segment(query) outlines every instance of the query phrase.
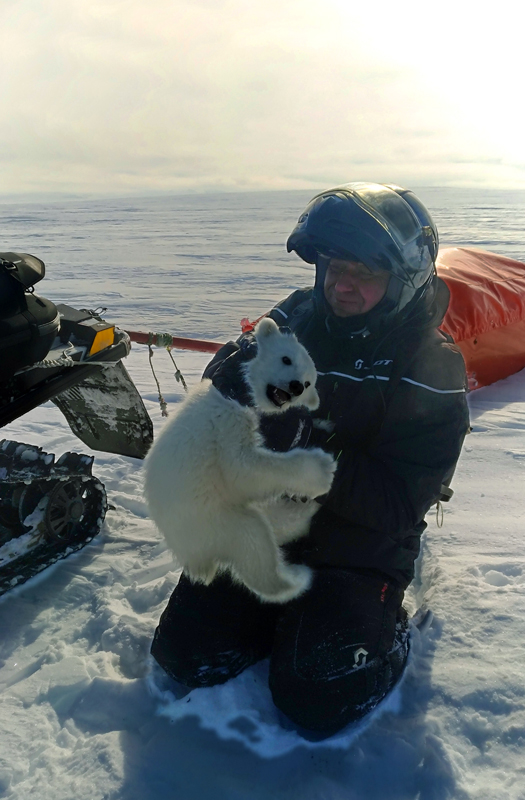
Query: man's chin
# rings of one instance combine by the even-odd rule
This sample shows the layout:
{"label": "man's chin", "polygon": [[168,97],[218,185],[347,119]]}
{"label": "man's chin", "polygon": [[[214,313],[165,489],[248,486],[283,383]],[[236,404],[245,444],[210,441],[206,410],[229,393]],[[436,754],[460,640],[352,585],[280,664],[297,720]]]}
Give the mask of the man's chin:
{"label": "man's chin", "polygon": [[349,303],[339,303],[335,302],[329,304],[334,314],[339,317],[345,317],[356,316],[363,313],[361,308],[359,304]]}

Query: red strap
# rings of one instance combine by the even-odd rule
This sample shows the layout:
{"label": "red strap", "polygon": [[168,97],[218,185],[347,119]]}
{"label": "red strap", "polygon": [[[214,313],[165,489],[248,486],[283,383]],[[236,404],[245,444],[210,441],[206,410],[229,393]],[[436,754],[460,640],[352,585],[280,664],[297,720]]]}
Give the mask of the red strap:
{"label": "red strap", "polygon": [[242,333],[247,333],[253,331],[257,324],[260,320],[267,316],[267,312],[251,323],[247,317],[241,319],[240,321]]}

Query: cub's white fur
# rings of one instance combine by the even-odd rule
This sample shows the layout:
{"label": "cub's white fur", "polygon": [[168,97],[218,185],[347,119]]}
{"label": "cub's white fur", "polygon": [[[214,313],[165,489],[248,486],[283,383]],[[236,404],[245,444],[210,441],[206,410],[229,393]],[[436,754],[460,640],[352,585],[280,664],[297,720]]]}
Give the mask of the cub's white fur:
{"label": "cub's white fur", "polygon": [[226,398],[206,379],[190,393],[176,415],[168,421],[146,458],[145,467],[145,493],[152,517],[182,567],[193,580],[211,583],[218,569],[229,569],[234,578],[265,600],[283,603],[301,594],[311,584],[311,570],[306,566],[285,564],[279,545],[306,532],[309,520],[318,506],[312,500],[306,503],[283,499],[282,494],[312,498],[326,493],[331,485],[336,465],[331,456],[320,449],[295,449],[282,453],[265,448],[258,430],[258,412],[279,413],[293,406],[302,405],[313,410],[318,407],[319,399],[315,387],[316,373],[313,361],[293,334],[283,334],[271,319],[266,318],[256,327],[257,355],[244,366],[246,377],[256,408],[241,406],[238,402]]}

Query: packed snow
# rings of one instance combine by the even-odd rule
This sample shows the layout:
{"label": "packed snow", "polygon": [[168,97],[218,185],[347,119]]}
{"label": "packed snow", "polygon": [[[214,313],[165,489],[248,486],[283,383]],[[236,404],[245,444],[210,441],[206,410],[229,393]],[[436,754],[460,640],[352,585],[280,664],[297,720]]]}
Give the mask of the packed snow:
{"label": "packed snow", "polygon": [[[13,800],[269,800],[446,800],[525,800],[525,564],[523,522],[525,451],[525,376],[525,371],[469,395],[472,423],[453,483],[455,495],[444,509],[443,526],[431,511],[416,578],[406,596],[409,611],[428,605],[434,612],[433,626],[422,636],[414,630],[409,666],[401,684],[370,718],[324,742],[308,742],[279,726],[266,685],[265,661],[224,686],[194,691],[177,700],[159,670],[152,667],[149,652],[153,631],[180,573],[148,516],[142,493],[142,461],[97,452],[93,472],[105,484],[111,506],[101,533],[91,544],[0,599],[0,796]],[[290,280],[281,266],[270,283],[240,282],[238,264],[214,300],[220,310],[217,319],[202,325],[207,299],[190,300],[203,286],[184,284],[183,303],[189,303],[184,325],[172,325],[172,333],[222,339],[237,334],[240,317],[261,312],[296,285],[304,285],[304,271],[297,264]],[[40,446],[58,456],[68,450],[89,452],[72,434],[57,408],[49,403],[2,429],[1,436]],[[140,310],[140,287],[122,272],[115,315],[123,327],[169,329],[169,299],[164,288],[157,317],[152,302],[150,316]],[[163,421],[145,346],[134,346],[126,364],[159,431]],[[48,277],[38,291],[57,302],[74,302],[74,286],[82,293],[89,275],[63,271],[54,282],[49,241],[44,241],[48,259],[34,244],[24,247],[48,260]],[[167,353],[157,350],[153,362],[171,412],[184,394]],[[209,355],[175,351],[174,356],[189,386],[198,381]],[[98,268],[89,291],[100,293],[98,305],[109,305],[102,268]],[[298,213],[302,204],[294,198],[293,210]]]}

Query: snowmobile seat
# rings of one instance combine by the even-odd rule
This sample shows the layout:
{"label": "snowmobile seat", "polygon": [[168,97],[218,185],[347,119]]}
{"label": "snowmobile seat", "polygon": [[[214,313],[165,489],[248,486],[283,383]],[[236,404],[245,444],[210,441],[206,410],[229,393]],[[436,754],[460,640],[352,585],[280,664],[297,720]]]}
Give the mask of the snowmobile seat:
{"label": "snowmobile seat", "polygon": [[6,380],[17,370],[43,359],[47,354],[60,328],[60,318],[56,306],[50,301],[34,294],[31,286],[43,277],[44,263],[34,257],[11,253],[0,253],[0,380]]}

